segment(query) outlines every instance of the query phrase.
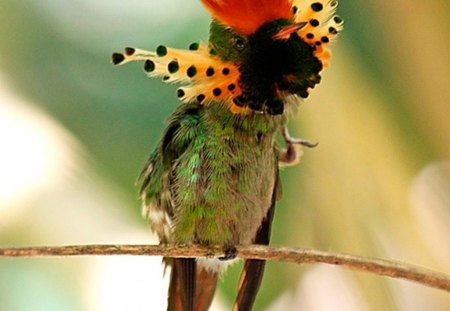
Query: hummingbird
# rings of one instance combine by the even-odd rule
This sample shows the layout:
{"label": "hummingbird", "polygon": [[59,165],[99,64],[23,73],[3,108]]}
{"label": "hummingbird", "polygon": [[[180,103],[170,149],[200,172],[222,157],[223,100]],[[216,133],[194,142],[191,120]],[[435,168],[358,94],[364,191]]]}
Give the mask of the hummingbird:
{"label": "hummingbird", "polygon": [[[149,77],[161,77],[164,82],[181,84],[175,93],[181,103],[169,118],[162,136],[142,170],[139,180],[144,216],[163,244],[193,245],[223,245],[226,255],[222,258],[163,258],[171,270],[167,311],[206,311],[210,307],[219,277],[236,255],[233,247],[237,245],[269,244],[271,227],[276,201],[281,197],[280,166],[298,163],[301,146],[315,147],[310,141],[291,137],[287,129],[288,118],[321,80],[321,71],[328,66],[331,54],[329,47],[343,28],[343,20],[335,14],[338,2],[334,0],[200,0],[212,17],[208,43],[197,42],[190,44],[187,50],[172,48],[162,45],[151,51],[128,47],[123,52],[112,54],[112,63],[116,65],[142,60],[144,69]],[[237,296],[233,310],[238,311],[251,310],[262,280],[265,264],[264,260],[246,260],[239,282]]]}

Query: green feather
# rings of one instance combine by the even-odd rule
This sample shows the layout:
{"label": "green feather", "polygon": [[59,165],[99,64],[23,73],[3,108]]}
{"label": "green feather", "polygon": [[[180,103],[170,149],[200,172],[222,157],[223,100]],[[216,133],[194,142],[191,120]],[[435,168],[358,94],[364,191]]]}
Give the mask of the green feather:
{"label": "green feather", "polygon": [[272,116],[265,114],[237,115],[230,112],[228,108],[218,103],[202,106],[194,104],[181,105],[170,118],[165,132],[150,160],[153,170],[146,178],[145,195],[148,201],[161,199],[163,192],[170,191],[172,210],[167,211],[174,216],[171,240],[177,243],[194,243],[231,245],[239,243],[250,243],[267,211],[274,189],[277,167],[278,156],[274,138],[276,133],[286,122],[286,118],[282,116]]}

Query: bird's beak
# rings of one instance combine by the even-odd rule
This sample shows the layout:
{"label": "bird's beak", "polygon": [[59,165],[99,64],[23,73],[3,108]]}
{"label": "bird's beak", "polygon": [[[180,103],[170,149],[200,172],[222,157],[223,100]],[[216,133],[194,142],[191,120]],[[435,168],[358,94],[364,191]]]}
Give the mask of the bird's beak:
{"label": "bird's beak", "polygon": [[278,40],[285,40],[289,39],[290,35],[295,32],[296,32],[302,28],[306,25],[307,25],[307,22],[301,22],[299,23],[298,23],[290,25],[284,27],[278,32],[273,36],[273,39]]}

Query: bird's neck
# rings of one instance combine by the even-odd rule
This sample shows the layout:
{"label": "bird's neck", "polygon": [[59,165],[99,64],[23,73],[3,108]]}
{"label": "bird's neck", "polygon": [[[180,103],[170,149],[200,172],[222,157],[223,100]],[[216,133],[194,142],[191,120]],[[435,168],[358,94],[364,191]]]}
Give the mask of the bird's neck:
{"label": "bird's neck", "polygon": [[230,111],[229,108],[222,104],[218,103],[209,103],[203,107],[203,117],[205,121],[210,124],[220,124],[224,129],[227,128],[235,132],[238,132],[244,135],[250,135],[250,136],[262,134],[266,135],[275,134],[279,129],[283,128],[287,121],[287,117],[285,114],[277,115],[263,114],[251,111],[251,112],[244,114],[237,114]]}

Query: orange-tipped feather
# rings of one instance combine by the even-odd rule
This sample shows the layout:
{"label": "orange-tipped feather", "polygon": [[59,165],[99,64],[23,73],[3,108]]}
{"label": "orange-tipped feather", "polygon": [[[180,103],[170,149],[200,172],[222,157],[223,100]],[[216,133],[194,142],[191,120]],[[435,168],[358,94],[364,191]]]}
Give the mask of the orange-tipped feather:
{"label": "orange-tipped feather", "polygon": [[343,29],[343,20],[334,14],[338,5],[338,0],[293,0],[292,4],[295,9],[296,14],[294,19],[296,23],[306,22],[306,26],[299,29],[298,34],[305,42],[315,47],[314,55],[321,61],[324,67],[328,67],[329,60],[331,56],[329,45],[337,38],[337,34]]}
{"label": "orange-tipped feather", "polygon": [[214,18],[223,24],[232,28],[243,35],[248,35],[254,33],[259,27],[267,22],[279,19],[294,19],[290,0],[227,0],[202,0],[204,5]]}
{"label": "orange-tipped feather", "polygon": [[113,64],[120,65],[133,61],[145,61],[144,69],[150,77],[162,76],[165,83],[180,83],[185,85],[177,89],[177,97],[182,101],[187,103],[197,101],[203,104],[220,101],[228,105],[233,113],[237,113],[244,114],[249,112],[248,108],[238,106],[234,103],[233,99],[241,95],[241,88],[239,82],[239,71],[235,64],[221,60],[221,59],[210,54],[206,45],[202,44],[198,44],[197,50],[182,50],[161,46],[157,49],[165,51],[163,56],[161,53],[132,48],[126,48],[124,54],[116,53],[113,56]]}

